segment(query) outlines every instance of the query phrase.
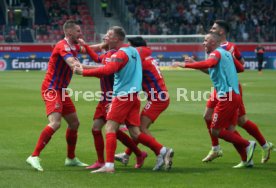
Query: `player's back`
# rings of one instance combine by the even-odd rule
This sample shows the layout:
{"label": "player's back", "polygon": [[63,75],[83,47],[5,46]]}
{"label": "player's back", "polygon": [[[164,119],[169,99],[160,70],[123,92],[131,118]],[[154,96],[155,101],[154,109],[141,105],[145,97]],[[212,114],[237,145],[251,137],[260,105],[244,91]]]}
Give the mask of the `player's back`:
{"label": "player's back", "polygon": [[236,45],[234,43],[227,41],[223,43],[220,45],[224,50],[225,50],[230,52],[233,56],[234,57],[238,60],[239,60],[243,57],[242,56]]}
{"label": "player's back", "polygon": [[48,67],[42,86],[42,89],[54,89],[59,90],[63,88],[67,88],[71,80],[73,72],[69,66],[65,61],[68,57],[77,57],[77,52],[80,48],[76,45],[71,46],[68,43],[65,39],[63,39],[56,44],[52,52],[51,56],[49,60]]}
{"label": "player's back", "polygon": [[147,47],[138,47],[137,49],[141,57],[142,61],[143,76],[142,85],[144,91],[149,95],[151,95],[150,91],[154,91],[155,94],[157,94],[163,91],[167,91],[167,90],[163,76],[158,66],[158,62],[151,56],[151,50]]}

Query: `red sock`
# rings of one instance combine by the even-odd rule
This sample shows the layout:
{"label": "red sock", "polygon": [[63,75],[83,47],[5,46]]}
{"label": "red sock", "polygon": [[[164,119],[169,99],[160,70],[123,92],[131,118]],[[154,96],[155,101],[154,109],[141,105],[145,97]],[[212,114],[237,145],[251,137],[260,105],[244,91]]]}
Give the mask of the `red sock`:
{"label": "red sock", "polygon": [[234,132],[229,131],[224,129],[223,128],[220,132],[218,137],[224,139],[226,141],[239,146],[244,148],[248,146],[250,144],[249,141],[246,140],[239,135],[234,133]]}
{"label": "red sock", "polygon": [[125,151],[126,154],[130,156],[132,154],[132,150],[130,148],[126,148]]}
{"label": "red sock", "polygon": [[211,140],[212,144],[212,146],[218,146],[219,144],[218,138],[213,136],[211,133],[211,125],[212,121],[210,120],[205,120],[208,130]]}
{"label": "red sock", "polygon": [[160,151],[163,146],[159,143],[152,137],[146,134],[141,132],[139,136],[138,137],[137,141],[148,147],[157,155],[159,155]]}
{"label": "red sock", "polygon": [[136,156],[141,156],[141,150],[138,148],[136,143],[125,133],[119,130],[117,132],[117,139],[119,140],[127,147],[132,151],[134,152]]}
{"label": "red sock", "polygon": [[106,133],[106,162],[113,163],[114,163],[114,157],[117,145],[116,138],[116,133],[110,132],[112,133]]}
{"label": "red sock", "polygon": [[77,139],[77,130],[75,130],[67,128],[66,133],[67,149],[67,157],[71,159],[75,158],[75,150]]}
{"label": "red sock", "polygon": [[[246,161],[247,159],[246,149],[245,148],[235,144],[233,144],[236,149],[240,155],[241,159],[243,160],[241,161]],[[241,136],[236,130],[234,133],[239,136]]]}
{"label": "red sock", "polygon": [[54,133],[55,132],[50,126],[46,126],[41,133],[36,145],[34,152],[33,151],[32,156],[39,156],[40,154],[40,153],[47,144],[51,138],[51,137]]}
{"label": "red sock", "polygon": [[246,121],[242,127],[243,128],[258,141],[261,146],[263,146],[266,142],[266,141],[258,128],[256,124],[249,120],[247,121]]}
{"label": "red sock", "polygon": [[94,139],[94,143],[97,154],[98,160],[99,163],[103,163],[105,162],[104,159],[104,141],[102,133],[102,131],[98,130],[93,130],[92,128],[92,134]]}

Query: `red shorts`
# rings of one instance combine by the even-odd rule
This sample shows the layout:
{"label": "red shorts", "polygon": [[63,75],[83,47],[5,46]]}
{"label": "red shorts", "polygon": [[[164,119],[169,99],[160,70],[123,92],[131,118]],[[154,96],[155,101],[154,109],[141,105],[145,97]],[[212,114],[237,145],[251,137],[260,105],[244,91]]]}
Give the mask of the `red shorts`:
{"label": "red shorts", "polygon": [[107,114],[107,120],[112,120],[120,124],[126,124],[128,127],[129,125],[136,126],[140,126],[140,101],[138,97],[137,93],[133,94],[131,94],[123,96],[118,97],[114,97],[112,100],[111,105]]}
{"label": "red shorts", "polygon": [[108,109],[108,104],[111,104],[107,102],[99,102],[96,108],[96,111],[95,111],[93,119],[95,120],[96,119],[103,119],[105,122],[106,120]]}
{"label": "red shorts", "polygon": [[[206,104],[207,109],[208,108],[210,108],[214,109],[216,106],[218,102],[218,100],[216,96],[217,95],[216,90],[213,90],[213,91]],[[242,97],[242,87],[240,83],[239,84],[239,89],[241,98],[240,105],[238,112],[238,117],[240,117],[246,114],[246,112]]]}
{"label": "red shorts", "polygon": [[[236,125],[237,123],[238,116],[238,112],[241,101],[241,96],[233,92],[230,92],[229,94],[228,92],[226,97],[222,97],[218,99],[218,102],[214,109],[214,113],[213,114],[211,128],[218,129],[224,128],[228,128],[231,125]],[[231,99],[229,96],[231,96],[232,95]]]}
{"label": "red shorts", "polygon": [[43,90],[41,91],[42,97],[45,103],[47,117],[48,116],[52,113],[55,112],[61,113],[63,117],[64,116],[73,113],[77,112],[76,111],[75,107],[71,99],[65,90],[63,98],[62,95],[63,94],[61,90],[47,89],[48,90]]}
{"label": "red shorts", "polygon": [[153,101],[149,100],[142,111],[141,116],[146,116],[153,122],[157,119],[160,114],[169,106],[170,100],[169,98],[168,100],[164,101],[156,100],[158,101]]}

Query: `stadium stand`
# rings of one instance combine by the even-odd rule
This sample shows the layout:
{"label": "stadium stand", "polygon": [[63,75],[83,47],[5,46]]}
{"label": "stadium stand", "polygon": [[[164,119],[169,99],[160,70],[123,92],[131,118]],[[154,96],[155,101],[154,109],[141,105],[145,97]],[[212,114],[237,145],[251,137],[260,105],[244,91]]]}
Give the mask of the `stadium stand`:
{"label": "stadium stand", "polygon": [[5,25],[6,24],[4,11],[4,7],[2,6],[0,6],[0,25]]}
{"label": "stadium stand", "polygon": [[[85,39],[86,41],[90,42],[94,40],[94,23],[92,18],[88,7],[85,1],[79,0],[31,0],[9,1],[7,0],[0,3],[0,42],[30,42],[49,43],[53,43],[63,38],[62,26],[66,19],[73,19],[78,21],[81,25]],[[5,16],[5,8],[5,7],[9,8]],[[7,17],[8,23],[5,23],[5,17]]]}
{"label": "stadium stand", "polygon": [[70,0],[72,1],[66,0],[44,0],[43,4],[45,9],[47,13],[47,20],[50,22],[41,24],[37,23],[34,27],[36,34],[36,38],[37,42],[55,42],[59,40],[65,36],[63,36],[62,27],[63,23],[68,19],[72,19],[76,20],[81,24],[83,33],[86,41],[93,42],[94,28],[94,23],[90,15],[89,9],[85,2],[81,2],[76,0]]}
{"label": "stadium stand", "polygon": [[[119,19],[129,34],[152,35],[169,35],[204,34],[208,31],[210,26],[215,19],[223,19],[228,21],[231,27],[229,39],[234,42],[276,42],[276,4],[275,0],[257,0],[253,1],[247,0],[151,0],[121,0],[115,1],[107,0],[111,11],[119,13]],[[91,42],[95,41],[95,25],[91,16],[97,7],[92,7],[90,0],[23,0],[17,1],[7,0],[5,1],[0,1],[0,35],[5,39],[0,41],[13,42],[30,42],[51,43],[55,42],[63,37],[62,29],[61,27],[65,20],[70,18],[77,20],[81,24],[84,36],[86,41]],[[106,23],[103,21],[99,21],[97,27],[101,29],[101,25]],[[99,0],[95,0],[94,4],[100,8]],[[14,10],[19,8],[21,10],[20,14]],[[126,5],[126,9],[122,8],[123,3]],[[8,8],[7,14],[4,10]]]}
{"label": "stadium stand", "polygon": [[213,20],[218,19],[223,19],[228,21],[231,26],[230,40],[241,42],[271,42],[276,41],[276,14],[275,9],[276,3],[272,0],[258,0],[254,1],[244,0],[220,0],[216,1],[192,0],[125,0],[129,11],[132,15],[139,22],[140,30],[140,34],[182,34],[202,34],[209,30],[209,28]]}

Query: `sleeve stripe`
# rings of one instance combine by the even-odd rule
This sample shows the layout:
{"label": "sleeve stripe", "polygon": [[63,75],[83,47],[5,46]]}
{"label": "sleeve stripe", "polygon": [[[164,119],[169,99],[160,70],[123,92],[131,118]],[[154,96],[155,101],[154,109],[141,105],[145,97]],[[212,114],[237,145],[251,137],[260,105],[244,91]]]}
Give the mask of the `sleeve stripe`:
{"label": "sleeve stripe", "polygon": [[74,57],[73,56],[72,54],[67,54],[62,58],[65,60],[70,57]]}

